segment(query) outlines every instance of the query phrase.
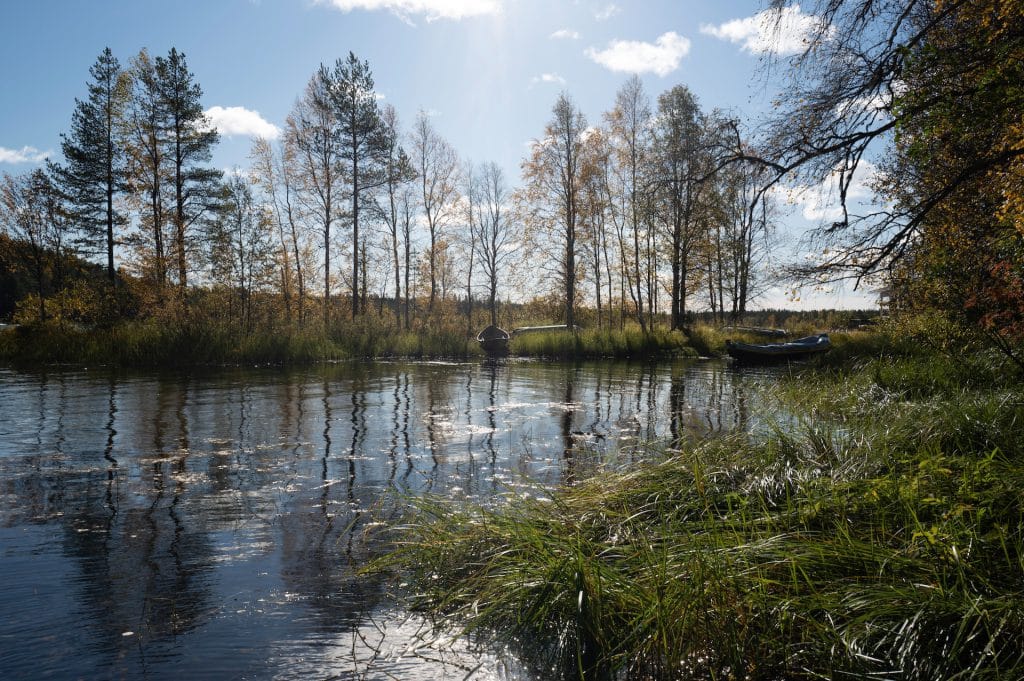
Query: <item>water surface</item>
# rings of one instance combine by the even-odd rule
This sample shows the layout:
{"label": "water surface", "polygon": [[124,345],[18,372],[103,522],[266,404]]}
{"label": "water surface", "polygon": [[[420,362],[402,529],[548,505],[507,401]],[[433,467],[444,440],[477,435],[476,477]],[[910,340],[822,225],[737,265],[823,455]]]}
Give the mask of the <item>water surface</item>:
{"label": "water surface", "polygon": [[651,365],[606,362],[580,365],[526,361],[493,363],[344,363],[294,370],[272,368],[160,374],[103,370],[19,371],[0,368],[0,645],[0,670],[6,679],[174,679],[363,678],[442,679],[530,678],[504,651],[470,651],[460,644],[442,646],[422,623],[395,608],[388,584],[355,573],[378,550],[365,530],[400,517],[404,496],[428,493],[488,501],[514,491],[532,493],[586,477],[601,468],[623,466],[642,455],[641,443],[701,437],[757,423],[749,395],[754,376],[734,372],[721,362],[680,362]]}

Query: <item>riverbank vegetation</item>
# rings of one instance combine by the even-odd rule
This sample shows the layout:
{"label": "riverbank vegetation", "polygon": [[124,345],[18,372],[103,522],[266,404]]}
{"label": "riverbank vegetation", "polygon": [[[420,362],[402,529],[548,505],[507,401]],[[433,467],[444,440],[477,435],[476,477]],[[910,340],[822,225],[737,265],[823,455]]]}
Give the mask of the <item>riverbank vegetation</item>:
{"label": "riverbank vegetation", "polygon": [[[132,366],[191,366],[217,364],[282,364],[378,357],[433,358],[483,357],[474,337],[490,321],[491,309],[466,298],[436,300],[432,312],[427,295],[400,300],[368,294],[361,313],[353,320],[348,300],[332,298],[328,324],[309,310],[323,311],[322,298],[309,294],[300,303],[268,290],[245,295],[230,287],[191,285],[183,301],[173,295],[162,302],[145,281],[119,271],[116,288],[107,287],[105,269],[71,252],[38,252],[36,276],[24,267],[34,259],[29,245],[0,233],[0,303],[6,306],[15,325],[0,329],[0,360],[24,363],[75,363]],[[612,318],[596,308],[580,305],[575,315],[581,326],[579,333],[556,332],[523,334],[512,341],[513,356],[557,358],[649,358],[723,354],[725,336],[746,337],[719,327],[715,313],[694,313],[687,316],[694,323],[671,331],[668,316],[659,312],[645,328],[623,312]],[[845,328],[864,318],[877,317],[877,311],[774,311],[748,313],[744,319],[750,325],[783,325],[794,335],[820,328]],[[554,325],[562,320],[560,303],[550,295],[519,303],[498,301],[494,309],[502,324],[509,327]]]}
{"label": "riverbank vegetation", "polygon": [[[54,321],[0,329],[0,359],[21,364],[44,364],[53,363],[142,367],[259,364],[301,364],[348,359],[387,358],[426,359],[461,359],[486,357],[473,337],[465,329],[464,320],[406,332],[367,319],[358,325],[344,324],[330,331],[271,328],[245,331],[229,324],[219,324],[206,319],[190,319],[169,324],[156,320],[122,322],[110,327],[90,327]],[[681,332],[659,331],[644,333],[632,325],[623,330],[614,329],[523,334],[513,341],[510,356],[567,360],[603,358],[661,358],[697,356],[698,351]]]}
{"label": "riverbank vegetation", "polygon": [[173,48],[164,56],[142,50],[125,63],[105,48],[90,69],[84,98],[75,100],[59,156],[22,175],[3,174],[0,190],[0,322],[20,324],[20,332],[0,342],[2,357],[13,360],[173,364],[303,361],[369,356],[464,357],[476,354],[471,338],[486,325],[566,324],[584,329],[578,337],[534,336],[517,343],[519,354],[554,357],[648,357],[691,352],[684,337],[702,311],[716,324],[741,322],[751,303],[774,282],[767,264],[774,231],[770,198],[756,196],[763,169],[732,154],[735,127],[721,115],[705,112],[687,87],[677,84],[653,100],[638,77],[628,78],[603,115],[590,122],[566,92],[557,98],[549,121],[523,160],[522,186],[516,188],[498,165],[461,158],[423,112],[403,127],[397,111],[375,98],[371,66],[350,53],[310,75],[277,137],[253,141],[250,167],[223,172],[210,164],[220,137],[202,108],[202,89],[184,54]]}
{"label": "riverbank vegetation", "polygon": [[515,642],[527,661],[562,678],[727,679],[829,678],[1016,679],[1024,673],[1024,437],[1024,390],[1011,362],[998,353],[949,344],[942,353],[909,337],[905,327],[847,336],[827,364],[790,373],[776,385],[764,385],[757,401],[797,416],[757,433],[736,433],[695,444],[670,443],[652,450],[647,462],[560,489],[510,495],[507,505],[485,507],[434,500],[419,501],[405,523],[391,535],[394,549],[375,568],[399,570],[410,579],[410,604],[460,632]]}

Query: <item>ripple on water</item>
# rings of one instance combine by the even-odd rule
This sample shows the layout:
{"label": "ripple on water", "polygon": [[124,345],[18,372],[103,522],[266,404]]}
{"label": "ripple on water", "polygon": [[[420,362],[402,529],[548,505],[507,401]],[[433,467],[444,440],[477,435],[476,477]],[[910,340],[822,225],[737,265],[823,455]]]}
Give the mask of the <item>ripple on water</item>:
{"label": "ripple on water", "polygon": [[382,550],[373,527],[401,522],[409,495],[430,493],[497,506],[510,496],[550,499],[546,490],[582,479],[598,470],[634,461],[636,448],[651,440],[679,440],[729,428],[749,428],[756,419],[744,392],[750,381],[771,379],[737,372],[715,362],[644,365],[510,361],[506,363],[342,363],[295,370],[269,369],[182,374],[0,371],[0,593],[0,669],[5,678],[207,678],[528,679],[507,649],[480,649],[430,630],[423,621],[395,609],[383,580],[358,576],[358,569]]}

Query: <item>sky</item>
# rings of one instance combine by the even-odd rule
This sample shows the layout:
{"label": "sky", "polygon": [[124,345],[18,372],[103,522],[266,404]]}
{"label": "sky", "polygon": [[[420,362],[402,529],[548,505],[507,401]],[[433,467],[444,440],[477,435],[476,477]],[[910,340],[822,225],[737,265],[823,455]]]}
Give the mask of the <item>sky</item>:
{"label": "sky", "polygon": [[[0,0],[0,62],[5,66],[0,88],[0,173],[19,174],[60,155],[60,134],[69,129],[76,98],[87,97],[88,70],[107,46],[125,66],[144,47],[153,55],[166,55],[172,46],[181,51],[203,92],[203,106],[222,134],[212,162],[220,168],[246,167],[253,136],[275,137],[303,88],[322,63],[329,66],[350,52],[369,62],[380,100],[394,105],[406,130],[422,110],[465,160],[499,163],[512,185],[519,185],[519,166],[531,140],[541,137],[558,94],[567,91],[591,123],[598,123],[627,77],[639,75],[651,100],[678,83],[688,86],[705,110],[720,109],[752,124],[776,93],[763,68],[767,58],[795,53],[812,17],[798,10],[787,15],[780,35],[765,34],[760,0],[178,0],[174,4],[141,0]],[[876,297],[869,291],[803,289],[796,298],[776,289],[759,302],[759,307],[818,308],[871,308]],[[798,235],[831,214],[826,192],[808,191],[783,213],[781,228],[793,248]]]}

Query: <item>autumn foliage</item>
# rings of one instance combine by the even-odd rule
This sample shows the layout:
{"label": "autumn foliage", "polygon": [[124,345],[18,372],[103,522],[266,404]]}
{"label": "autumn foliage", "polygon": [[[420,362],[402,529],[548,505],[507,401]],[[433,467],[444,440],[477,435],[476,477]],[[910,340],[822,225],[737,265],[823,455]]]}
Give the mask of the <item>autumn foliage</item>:
{"label": "autumn foliage", "polygon": [[909,61],[905,81],[909,87],[897,105],[917,112],[900,130],[892,173],[904,184],[896,194],[902,202],[929,202],[932,207],[921,225],[915,250],[898,271],[904,299],[911,306],[936,306],[956,314],[1003,344],[1024,341],[1024,102],[1024,8],[1020,4],[981,0],[973,2],[938,2],[930,18],[938,23],[926,42]]}

